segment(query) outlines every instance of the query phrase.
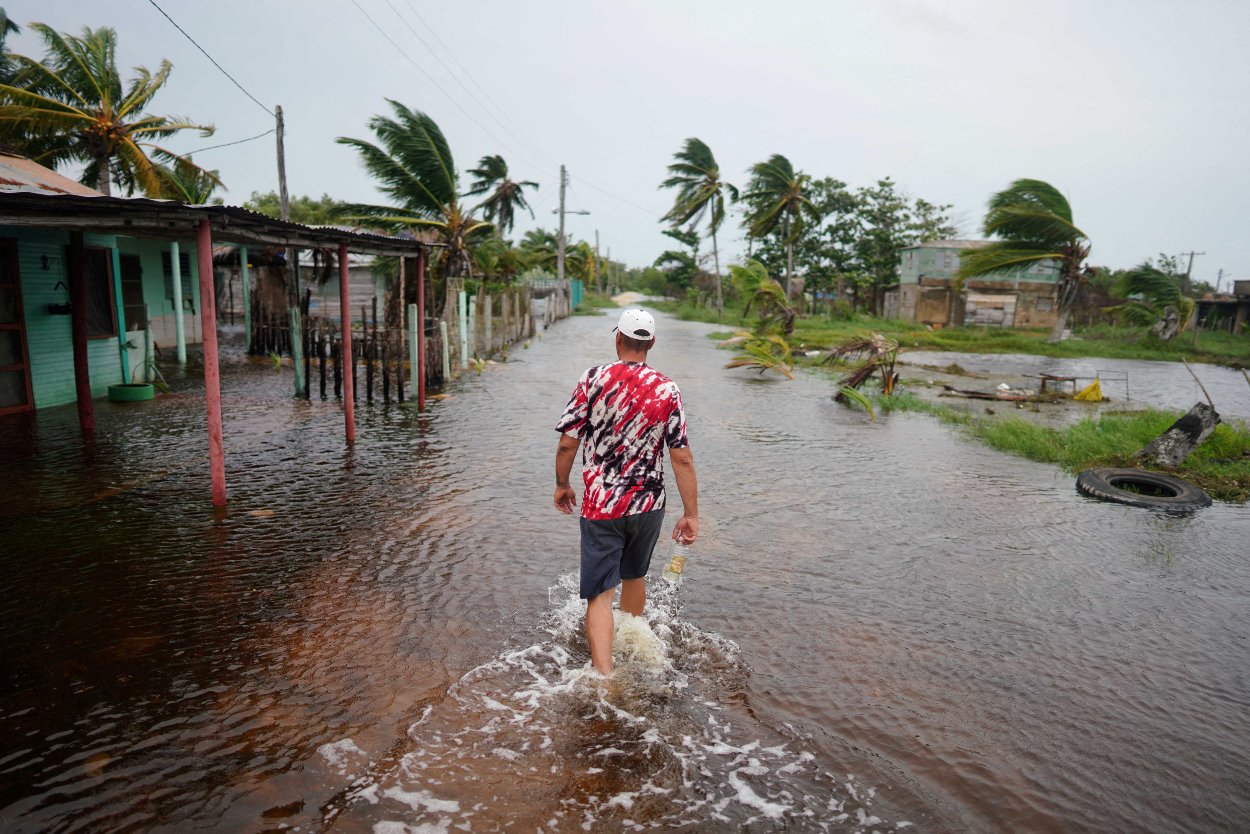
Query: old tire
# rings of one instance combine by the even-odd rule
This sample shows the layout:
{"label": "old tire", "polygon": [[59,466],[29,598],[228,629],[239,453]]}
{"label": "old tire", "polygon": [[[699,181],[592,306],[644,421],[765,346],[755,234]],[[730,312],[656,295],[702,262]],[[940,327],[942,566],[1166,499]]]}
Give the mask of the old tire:
{"label": "old tire", "polygon": [[110,385],[108,391],[109,401],[118,402],[132,402],[150,400],[155,397],[155,387],[149,383],[123,383]]}
{"label": "old tire", "polygon": [[1210,506],[1212,502],[1209,496],[1199,487],[1171,475],[1132,468],[1098,468],[1079,473],[1076,484],[1078,491],[1093,498],[1138,507],[1183,512]]}

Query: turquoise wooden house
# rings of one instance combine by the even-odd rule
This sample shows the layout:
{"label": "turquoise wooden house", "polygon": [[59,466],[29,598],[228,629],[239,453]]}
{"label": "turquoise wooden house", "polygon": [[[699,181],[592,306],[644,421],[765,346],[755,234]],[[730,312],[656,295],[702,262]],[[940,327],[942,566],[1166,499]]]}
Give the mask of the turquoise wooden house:
{"label": "turquoise wooden house", "polygon": [[956,294],[953,285],[963,252],[987,245],[991,241],[977,240],[934,240],[907,247],[900,252],[899,288],[886,294],[885,317],[916,321],[934,326],[969,324],[1008,327],[1053,327],[1056,314],[1054,294],[1058,278],[1058,267],[1050,262],[1038,262],[1027,268],[986,275],[966,281],[960,293]]}
{"label": "turquoise wooden house", "polygon": [[[171,201],[104,196],[26,159],[0,154],[0,431],[20,413],[75,402],[82,436],[90,439],[96,430],[93,400],[145,370],[144,357],[172,333],[175,360],[184,361],[187,341],[202,339],[208,444],[213,505],[225,506],[226,497],[213,248],[214,240],[240,246],[244,310],[248,310],[248,246],[336,250],[340,284],[341,332],[350,332],[351,287],[347,268],[351,252],[416,259],[418,321],[423,320],[424,277],[431,244],[370,233],[313,228],[274,219],[238,207],[187,205]],[[356,438],[351,373],[343,381],[344,432],[349,445]],[[424,328],[414,338],[416,368],[426,360]],[[352,365],[351,339],[342,341],[343,364]],[[424,404],[424,375],[418,375],[418,408]]]}
{"label": "turquoise wooden house", "polygon": [[[106,396],[109,385],[131,381],[145,373],[145,348],[151,345],[176,353],[180,317],[185,344],[203,341],[198,317],[199,293],[195,247],[120,235],[87,233],[83,236],[87,303],[87,354],[91,396]],[[78,398],[71,350],[70,283],[70,231],[0,224],[0,414],[72,403]],[[101,196],[95,191],[25,159],[0,154],[0,193]],[[180,305],[183,314],[177,317],[174,305]]]}

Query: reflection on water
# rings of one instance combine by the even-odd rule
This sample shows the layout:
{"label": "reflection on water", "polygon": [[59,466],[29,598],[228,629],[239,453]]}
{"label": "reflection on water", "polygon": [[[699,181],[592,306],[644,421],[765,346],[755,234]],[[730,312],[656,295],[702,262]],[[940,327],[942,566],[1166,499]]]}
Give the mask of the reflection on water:
{"label": "reflection on water", "polygon": [[1250,816],[1250,642],[1245,619],[1250,588],[1250,512],[1224,504],[1179,520],[1085,499],[1059,470],[990,451],[925,417],[895,414],[873,423],[831,402],[831,382],[811,375],[786,383],[723,370],[700,325],[664,321],[653,363],[683,386],[699,468],[703,535],[678,597],[658,583],[644,624],[622,623],[620,672],[606,685],[587,672],[579,609],[568,585],[576,562],[577,524],[549,508],[554,421],[580,371],[610,352],[610,321],[576,317],[453,388],[423,416],[406,407],[361,406],[357,447],[345,450],[337,405],[289,401],[290,379],[236,357],[225,362],[225,432],[231,509],[220,519],[210,509],[202,409],[191,378],[174,394],[137,407],[100,403],[96,443],[79,442],[72,408],[41,412],[36,422],[0,420],[0,572],[0,817],[6,830],[430,831],[435,830],[782,830],[1067,831],[1239,831]]}

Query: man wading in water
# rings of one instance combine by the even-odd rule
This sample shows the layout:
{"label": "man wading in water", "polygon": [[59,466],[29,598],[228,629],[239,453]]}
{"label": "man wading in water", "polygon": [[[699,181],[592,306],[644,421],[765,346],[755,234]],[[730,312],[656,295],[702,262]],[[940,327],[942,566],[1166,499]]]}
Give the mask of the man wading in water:
{"label": "man wading in water", "polygon": [[612,603],[616,586],[622,584],[620,610],[640,617],[646,601],[645,579],[664,516],[663,447],[667,445],[683,506],[683,514],[673,529],[672,539],[688,543],[698,538],[696,472],[686,433],[684,409],[677,385],[645,363],[656,338],[654,317],[640,309],[623,311],[614,332],[618,362],[590,368],[583,374],[555,430],[562,432],[556,455],[555,508],[569,515],[576,507],[576,495],[568,481],[578,446],[583,444],[583,476],[585,487],[580,523],[581,535],[580,597],[587,600],[586,626],[593,667],[606,676],[612,671],[613,614]]}

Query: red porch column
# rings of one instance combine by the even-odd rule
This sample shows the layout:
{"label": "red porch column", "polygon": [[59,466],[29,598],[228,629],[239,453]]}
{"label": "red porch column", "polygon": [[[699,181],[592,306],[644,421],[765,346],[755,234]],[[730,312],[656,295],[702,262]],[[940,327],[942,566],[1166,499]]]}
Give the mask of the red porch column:
{"label": "red porch column", "polygon": [[355,444],[353,368],[350,309],[350,294],[348,260],[348,248],[346,243],[341,243],[339,249],[339,268],[342,347],[341,354],[343,366],[343,389],[345,432],[346,442],[350,445]]}
{"label": "red porch column", "polygon": [[197,249],[204,370],[209,441],[210,466],[212,483],[212,502],[215,507],[224,507],[227,501],[226,492],[222,428],[219,363],[216,324],[216,305],[212,258],[212,244],[209,218],[202,218],[197,232]]}
{"label": "red porch column", "polygon": [[418,389],[418,411],[425,411],[425,394],[427,365],[424,321],[425,299],[426,247],[421,247],[418,252],[417,261],[417,325]]}
{"label": "red porch column", "polygon": [[71,334],[77,406],[81,432],[87,438],[93,437],[95,427],[88,359],[88,341],[86,263],[83,231],[70,232],[70,245],[68,263],[71,309]]}

